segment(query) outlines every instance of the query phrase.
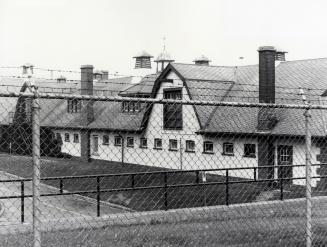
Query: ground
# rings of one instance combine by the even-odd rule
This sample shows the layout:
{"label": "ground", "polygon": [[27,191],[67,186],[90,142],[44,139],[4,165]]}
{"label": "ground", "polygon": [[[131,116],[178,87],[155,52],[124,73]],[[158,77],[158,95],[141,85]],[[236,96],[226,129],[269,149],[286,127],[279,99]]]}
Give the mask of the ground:
{"label": "ground", "polygon": [[[130,246],[134,247],[177,246],[305,246],[305,200],[298,199],[276,202],[279,204],[269,204],[269,202],[254,202],[254,201],[278,198],[278,190],[268,191],[259,184],[235,184],[230,187],[230,199],[232,203],[245,203],[242,209],[231,211],[236,205],[225,207],[225,212],[205,216],[199,211],[194,213],[197,219],[177,217],[175,221],[169,223],[154,219],[147,223],[132,225],[104,225],[100,228],[88,227],[78,227],[79,221],[91,216],[93,220],[98,219],[95,215],[96,205],[91,197],[69,196],[42,197],[41,209],[43,220],[60,219],[67,220],[73,217],[73,225],[69,225],[63,230],[55,230],[43,232],[42,237],[43,246],[110,246],[121,247]],[[158,170],[158,168],[103,162],[84,163],[71,160],[42,158],[41,162],[42,172],[42,177],[49,176],[80,175],[130,172]],[[102,195],[101,211],[103,216],[127,211],[106,204],[107,200],[142,210],[162,209],[162,190],[146,190],[129,193],[109,193]],[[225,185],[206,187],[206,194],[203,187],[192,187],[188,189],[169,191],[170,208],[178,208],[216,204],[224,204]],[[15,226],[20,225],[20,199],[1,200],[5,209],[0,226],[1,246],[32,246],[32,234],[26,233],[18,234]],[[13,176],[26,177],[31,177],[32,171],[31,158],[22,156],[10,156],[3,153],[0,160],[1,179],[7,179]],[[327,246],[327,198],[319,197],[313,201],[313,216],[314,242],[317,246]],[[64,183],[64,189],[70,191],[95,189],[96,184],[93,178],[84,180],[74,180]],[[102,188],[114,188],[126,186],[130,186],[130,178],[116,178],[102,181]],[[162,185],[162,177],[150,176],[136,179],[136,186],[155,185]],[[20,193],[20,185],[16,183],[0,185],[0,192],[1,196]],[[194,174],[170,177],[169,183],[190,182],[194,180]],[[42,185],[42,193],[57,191],[59,183],[56,181]],[[31,199],[25,199],[26,205],[26,222],[31,222]],[[26,194],[31,193],[31,182],[25,184]],[[123,219],[133,220],[132,214],[126,214]],[[192,209],[185,208],[180,211],[181,216]],[[224,181],[222,176],[209,179],[220,179]],[[2,224],[7,224],[4,228]]]}

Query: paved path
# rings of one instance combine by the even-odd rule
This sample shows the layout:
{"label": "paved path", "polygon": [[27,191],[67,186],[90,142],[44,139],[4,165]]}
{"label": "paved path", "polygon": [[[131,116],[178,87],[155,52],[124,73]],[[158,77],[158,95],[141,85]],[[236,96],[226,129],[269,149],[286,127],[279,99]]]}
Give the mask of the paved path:
{"label": "paved path", "polygon": [[[96,217],[96,201],[83,196],[75,195],[61,195],[59,196],[41,197],[41,220],[49,220],[76,217]],[[0,202],[4,210],[2,215],[0,215],[0,225],[11,223],[20,223],[21,219],[21,198],[16,199],[1,199]],[[14,183],[0,183],[0,196],[6,196],[21,195],[21,190],[19,181]],[[101,215],[105,215],[126,212],[125,210],[113,206],[107,203],[101,203]],[[25,222],[32,222],[32,198],[25,198]],[[42,184],[41,189],[41,193],[57,193],[58,189]],[[4,172],[0,172],[0,180],[18,178],[15,176]],[[25,195],[31,194],[32,190],[32,182],[25,182]]]}

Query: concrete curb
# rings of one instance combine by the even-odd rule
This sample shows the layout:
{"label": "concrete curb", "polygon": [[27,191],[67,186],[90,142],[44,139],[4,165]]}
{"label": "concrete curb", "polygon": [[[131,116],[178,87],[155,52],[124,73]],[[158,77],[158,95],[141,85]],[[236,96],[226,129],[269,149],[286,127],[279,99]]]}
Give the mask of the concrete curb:
{"label": "concrete curb", "polygon": [[[179,209],[164,211],[155,211],[141,212],[123,213],[107,215],[100,217],[93,217],[89,216],[85,217],[65,218],[50,220],[42,222],[42,231],[55,231],[85,229],[92,229],[103,228],[111,226],[155,225],[153,224],[175,223],[201,221],[224,221],[261,218],[284,217],[290,216],[295,217],[305,217],[305,198],[301,199],[295,199],[284,201],[274,201],[243,204],[237,204],[229,206],[213,206],[201,208],[195,208]],[[28,232],[32,231],[32,223],[16,224],[7,223],[0,225],[0,234],[8,234],[8,232]],[[313,198],[313,201],[321,201],[327,205],[327,197]],[[318,220],[327,223],[327,215],[319,215]]]}
{"label": "concrete curb", "polygon": [[[130,212],[135,212],[135,210],[133,210],[127,207],[109,202],[105,201],[100,201],[100,203],[111,207],[114,208],[119,209]],[[70,196],[76,197],[77,199],[87,201],[91,203],[96,204],[97,203],[96,199],[76,194]],[[14,179],[23,179],[23,177],[18,176],[4,171],[0,171],[0,173],[2,173]],[[59,189],[55,187],[48,185],[44,183],[41,183],[41,186],[43,186],[48,189],[54,192],[58,192]],[[62,191],[64,192],[68,192],[70,191],[64,190]],[[60,196],[59,194],[58,196]]]}

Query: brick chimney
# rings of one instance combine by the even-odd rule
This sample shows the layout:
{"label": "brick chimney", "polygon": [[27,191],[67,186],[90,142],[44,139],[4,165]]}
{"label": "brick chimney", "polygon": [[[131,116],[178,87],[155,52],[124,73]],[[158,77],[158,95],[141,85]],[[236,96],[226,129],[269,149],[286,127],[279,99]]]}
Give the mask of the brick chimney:
{"label": "brick chimney", "polygon": [[[259,103],[275,103],[275,63],[276,49],[271,46],[263,46],[258,48],[259,56]],[[258,166],[267,166],[270,168],[263,168],[258,170],[258,179],[272,179],[274,176],[274,140],[270,135],[258,136]],[[264,108],[259,109],[258,116],[258,123],[257,128],[259,132],[266,132],[272,130],[277,122],[276,114],[274,108],[262,107]]]}
{"label": "brick chimney", "polygon": [[[88,125],[94,120],[93,103],[92,101],[84,101],[82,105],[81,114],[81,121],[84,128],[82,128],[81,133],[81,157],[83,161],[87,161],[88,163],[91,159],[90,136],[90,129],[88,129]],[[93,95],[93,66],[91,65],[85,65],[81,66],[81,95]]]}
{"label": "brick chimney", "polygon": [[[270,46],[263,46],[258,48],[259,56],[259,103],[275,103],[275,63],[276,51],[274,47]],[[257,127],[259,131],[268,131],[272,129],[275,125],[277,121],[275,111],[275,109],[271,108],[263,108],[259,110],[258,117],[258,125]]]}

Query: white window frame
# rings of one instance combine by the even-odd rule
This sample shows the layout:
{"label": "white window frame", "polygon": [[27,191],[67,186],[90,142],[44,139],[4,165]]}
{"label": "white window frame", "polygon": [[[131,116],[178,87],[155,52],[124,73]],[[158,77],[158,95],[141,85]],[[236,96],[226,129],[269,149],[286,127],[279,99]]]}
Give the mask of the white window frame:
{"label": "white window frame", "polygon": [[73,143],[79,143],[79,134],[78,133],[74,133],[73,136]]}
{"label": "white window frame", "polygon": [[[140,138],[140,148],[147,148],[147,138]],[[143,141],[145,141],[145,146],[143,142]]]}
{"label": "white window frame", "polygon": [[[186,140],[185,143],[185,151],[188,152],[195,152],[195,141],[191,140]],[[190,148],[189,145],[191,142],[193,145],[193,149]]]}
{"label": "white window frame", "polygon": [[[120,136],[115,136],[114,139],[114,146],[122,146],[122,137]],[[117,143],[118,140],[120,140],[120,143]]]}
{"label": "white window frame", "polygon": [[[105,146],[109,145],[109,135],[105,134],[102,136],[102,145],[107,145]],[[105,138],[107,138],[106,142],[105,139]]]}
{"label": "white window frame", "polygon": [[[213,148],[214,150],[213,143],[212,141],[204,141],[203,144],[203,153],[209,154],[213,154],[214,153]],[[210,145],[212,147],[211,150],[208,150],[208,145]]]}
{"label": "white window frame", "polygon": [[[64,141],[66,142],[70,142],[70,134],[69,133],[65,133],[64,136]],[[68,138],[67,139],[67,137],[68,137]]]}
{"label": "white window frame", "polygon": [[[178,149],[178,143],[177,139],[169,139],[169,151],[177,151]],[[173,144],[176,144],[175,148],[174,146],[173,148]]]}
{"label": "white window frame", "polygon": [[[160,138],[155,138],[154,141],[154,149],[161,150],[162,150],[163,142],[162,144],[162,139]],[[157,145],[160,143],[161,143],[161,145]]]}
{"label": "white window frame", "polygon": [[[223,142],[223,155],[234,156],[234,143],[229,142],[225,142],[224,144]],[[229,146],[230,147],[231,145],[232,151],[232,152],[227,151],[227,147]]]}
{"label": "white window frame", "polygon": [[[126,146],[132,148],[134,148],[134,137],[127,137]],[[132,145],[128,142],[131,140],[132,140]]]}

